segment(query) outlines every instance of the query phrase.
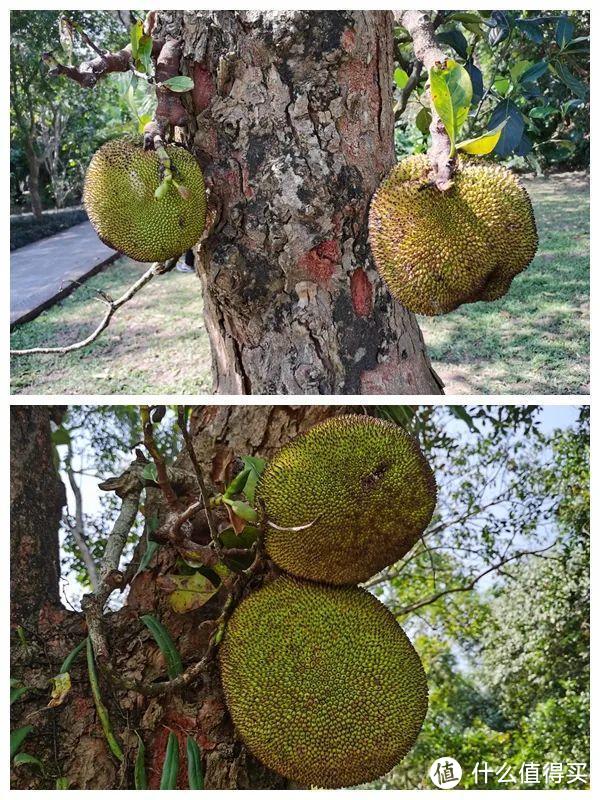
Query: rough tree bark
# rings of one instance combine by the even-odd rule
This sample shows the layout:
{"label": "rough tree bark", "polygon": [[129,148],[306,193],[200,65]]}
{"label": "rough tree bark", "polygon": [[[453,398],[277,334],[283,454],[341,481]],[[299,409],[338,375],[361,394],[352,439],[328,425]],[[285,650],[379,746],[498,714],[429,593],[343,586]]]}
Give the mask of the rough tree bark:
{"label": "rough tree bark", "polygon": [[367,241],[367,219],[370,197],[394,163],[393,66],[393,14],[385,11],[286,11],[280,12],[228,11],[161,11],[153,35],[182,42],[182,71],[191,75],[196,85],[188,100],[190,124],[186,135],[203,165],[210,191],[213,225],[199,250],[197,264],[203,286],[206,327],[212,344],[214,389],[218,393],[245,394],[411,393],[440,394],[442,385],[432,370],[415,317],[392,298],[374,268]]}
{"label": "rough tree bark", "polygon": [[[52,459],[49,421],[54,411],[47,408],[13,407],[11,421],[11,594],[11,674],[31,689],[12,706],[11,730],[30,723],[34,728],[23,748],[43,761],[46,775],[24,765],[12,770],[12,788],[54,788],[56,777],[67,777],[73,789],[133,789],[133,769],[139,733],[145,743],[150,788],[158,788],[168,733],[172,729],[180,739],[180,788],[187,788],[185,744],[187,734],[194,736],[202,749],[206,788],[286,788],[286,782],[254,761],[236,736],[224,706],[217,669],[213,665],[199,679],[176,693],[151,698],[135,692],[115,689],[101,673],[101,689],[114,729],[127,758],[122,766],[109,752],[93,702],[83,655],[71,669],[72,689],[63,705],[47,710],[50,678],[57,673],[65,655],[87,635],[83,615],[63,607],[59,601],[58,527],[64,492]],[[218,616],[225,597],[222,590],[201,609],[184,615],[173,614],[159,589],[160,577],[173,570],[177,556],[169,545],[160,546],[150,568],[133,579],[125,607],[104,617],[108,645],[121,677],[149,682],[167,678],[163,657],[139,617],[147,612],[156,615],[170,631],[186,667],[202,659],[212,627],[208,622]],[[190,425],[195,450],[209,484],[219,488],[235,456],[257,453],[268,458],[295,434],[341,409],[333,407],[213,407],[195,408]],[[198,494],[189,458],[184,454],[177,461],[177,493],[186,500]],[[198,514],[193,536],[200,544],[209,541],[203,513]],[[163,521],[166,512],[157,490],[146,499]],[[136,571],[143,552],[143,542],[133,554],[131,575]]]}

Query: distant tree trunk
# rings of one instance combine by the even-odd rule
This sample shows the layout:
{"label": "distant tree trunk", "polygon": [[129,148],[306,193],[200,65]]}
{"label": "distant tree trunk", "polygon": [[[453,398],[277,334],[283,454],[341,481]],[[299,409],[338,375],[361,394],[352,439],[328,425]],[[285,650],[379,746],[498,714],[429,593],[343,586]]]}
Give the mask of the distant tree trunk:
{"label": "distant tree trunk", "polygon": [[215,224],[199,250],[198,269],[203,284],[205,324],[212,344],[214,388],[220,394],[441,393],[441,383],[432,370],[415,316],[393,300],[374,267],[367,240],[368,207],[373,192],[394,163],[393,64],[393,14],[386,11],[305,11],[259,12],[164,11],[159,13],[157,33],[183,42],[183,70],[193,76],[191,141],[205,169]]}
{"label": "distant tree trunk", "polygon": [[40,161],[30,144],[25,150],[29,176],[28,186],[29,190],[31,210],[35,218],[39,220],[42,220],[42,207],[39,183]]}
{"label": "distant tree trunk", "polygon": [[[43,761],[46,775],[26,765],[12,768],[12,788],[54,788],[57,776],[69,779],[71,789],[134,789],[133,769],[138,743],[136,730],[144,741],[150,788],[158,788],[169,729],[177,734],[180,746],[179,789],[187,789],[186,735],[193,735],[201,748],[206,789],[261,788],[286,788],[286,782],[253,759],[236,735],[224,705],[217,667],[213,666],[200,679],[174,695],[152,698],[114,688],[101,676],[101,690],[115,732],[127,756],[123,766],[110,754],[92,698],[83,654],[71,669],[72,688],[62,706],[47,710],[50,677],[57,674],[64,657],[87,635],[83,615],[62,607],[59,598],[58,527],[64,491],[52,459],[49,421],[53,412],[46,408],[13,407],[11,419],[11,631],[11,677],[20,679],[31,690],[11,707],[11,730],[29,724],[34,727],[23,748]],[[105,615],[105,628],[111,653],[121,676],[150,682],[166,678],[165,662],[139,616],[148,613],[156,615],[170,632],[186,667],[202,658],[210,633],[203,623],[218,616],[224,599],[222,591],[200,609],[180,616],[171,610],[159,588],[159,577],[176,569],[177,555],[170,546],[160,546],[150,568],[133,579],[126,605],[121,610]],[[191,423],[194,447],[209,483],[219,486],[234,456],[257,453],[267,458],[297,433],[340,410],[333,407],[208,407],[195,409]],[[195,490],[188,456],[181,456],[176,465],[191,476],[177,488],[182,497]],[[147,500],[163,521],[165,512],[157,491]],[[132,563],[139,564],[143,551],[143,543],[135,551]],[[202,541],[203,515],[199,515],[198,540]]]}

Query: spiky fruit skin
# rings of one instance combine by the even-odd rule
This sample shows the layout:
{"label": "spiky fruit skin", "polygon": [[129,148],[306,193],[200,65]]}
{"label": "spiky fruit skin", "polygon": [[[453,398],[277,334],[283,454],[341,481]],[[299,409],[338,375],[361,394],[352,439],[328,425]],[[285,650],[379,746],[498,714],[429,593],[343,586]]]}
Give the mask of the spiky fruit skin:
{"label": "spiky fruit skin", "polygon": [[379,187],[371,203],[369,221],[370,243],[377,267],[395,298],[413,312],[426,315],[438,315],[454,310],[463,303],[497,299],[507,292],[514,277],[525,269],[534,257],[538,243],[534,214],[528,194],[515,176],[505,167],[487,164],[475,159],[459,158],[452,188],[445,192],[428,185],[430,165],[426,154],[406,158],[397,164]]}
{"label": "spiky fruit skin", "polygon": [[101,240],[114,249],[140,262],[163,261],[180,255],[197,243],[204,229],[206,213],[206,196],[203,174],[194,156],[183,147],[171,144],[166,145],[174,178],[188,190],[188,196],[185,200],[172,183],[163,197],[159,200],[153,195],[162,180],[159,158],[154,151],[146,151],[139,142],[128,139],[110,140],[94,154],[87,171],[84,185],[83,202],[91,222]]}
{"label": "spiky fruit skin", "polygon": [[428,701],[426,677],[418,655],[391,613],[373,596],[359,587],[330,587],[283,576],[248,596],[235,610],[227,626],[219,653],[222,681],[227,706],[237,730],[251,752],[269,768],[292,781],[308,786],[335,788],[365,783],[386,773],[398,763],[413,746],[426,714]]}
{"label": "spiky fruit skin", "polygon": [[[273,457],[260,478],[256,493],[257,503],[267,521],[287,530],[279,530],[267,524],[265,540],[266,551],[273,561],[285,571],[302,578],[330,584],[343,585],[360,583],[403,556],[417,541],[431,519],[436,501],[436,489],[433,474],[415,439],[399,426],[366,416],[348,415],[329,419],[315,426],[286,445]],[[312,523],[308,528],[288,530]]]}

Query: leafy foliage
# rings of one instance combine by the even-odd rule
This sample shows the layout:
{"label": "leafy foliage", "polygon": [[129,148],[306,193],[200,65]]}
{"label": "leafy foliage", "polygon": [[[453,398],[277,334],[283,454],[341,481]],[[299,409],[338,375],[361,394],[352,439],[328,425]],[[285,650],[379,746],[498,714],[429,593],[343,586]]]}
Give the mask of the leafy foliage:
{"label": "leafy foliage", "polygon": [[[517,164],[538,170],[558,164],[569,167],[587,167],[589,160],[589,11],[552,12],[480,11],[476,12],[437,12],[435,19],[438,39],[453,58],[458,58],[471,80],[472,96],[465,134],[471,140],[503,126],[492,153],[501,158],[510,158]],[[409,104],[406,117],[398,121],[396,139],[399,155],[426,150],[428,130],[423,118],[427,76],[423,73],[416,87],[414,101]],[[399,97],[414,66],[410,42],[400,27],[397,33],[395,81]]]}

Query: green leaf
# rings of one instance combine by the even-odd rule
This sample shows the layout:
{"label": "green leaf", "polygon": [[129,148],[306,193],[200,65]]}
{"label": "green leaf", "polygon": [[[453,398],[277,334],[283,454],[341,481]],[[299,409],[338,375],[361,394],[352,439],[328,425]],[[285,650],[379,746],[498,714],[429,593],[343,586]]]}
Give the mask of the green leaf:
{"label": "green leaf", "polygon": [[51,434],[51,438],[54,445],[66,445],[70,444],[71,440],[71,436],[68,430],[67,430],[61,425],[54,430]]}
{"label": "green leaf", "polygon": [[431,113],[428,108],[423,107],[419,111],[415,119],[415,123],[417,128],[424,136],[428,135],[431,122]]}
{"label": "green leaf", "polygon": [[376,416],[382,419],[392,422],[397,425],[405,428],[410,426],[415,415],[415,409],[410,406],[389,406],[375,406],[375,412]]}
{"label": "green leaf", "polygon": [[509,69],[510,74],[512,81],[516,84],[523,73],[534,63],[529,60],[519,60],[514,63]]}
{"label": "green leaf", "polygon": [[475,424],[471,415],[464,406],[456,406],[448,406],[449,411],[456,417],[465,423],[473,433],[479,433],[477,426]]}
{"label": "green leaf", "polygon": [[265,469],[267,462],[262,458],[250,456],[243,456],[242,460],[246,468],[250,472],[244,488],[244,493],[249,503],[254,504],[256,487],[259,479]]}
{"label": "green leaf", "polygon": [[140,619],[151,632],[165,659],[168,675],[172,679],[178,676],[183,670],[181,658],[166,628],[152,615],[143,615]]}
{"label": "green leaf", "polygon": [[29,688],[25,686],[19,681],[15,679],[11,679],[10,684],[10,705],[11,705],[23,696],[29,689]]}
{"label": "green leaf", "polygon": [[559,79],[568,87],[570,91],[578,97],[583,100],[587,99],[588,90],[586,86],[573,75],[566,65],[561,62],[554,62],[551,67]]}
{"label": "green leaf", "polygon": [[510,87],[510,81],[508,77],[503,76],[496,79],[493,84],[493,87],[496,92],[502,96],[505,96],[508,91]]}
{"label": "green leaf", "polygon": [[531,66],[520,75],[520,83],[524,84],[537,81],[548,69],[548,64],[544,59]]}
{"label": "green leaf", "polygon": [[148,540],[146,549],[134,577],[148,569],[150,563],[155,553],[159,546],[159,543],[153,540]]}
{"label": "green leaf", "polygon": [[559,113],[559,109],[552,106],[540,106],[532,108],[529,113],[529,117],[533,119],[545,119],[555,114]]}
{"label": "green leaf", "polygon": [[86,640],[87,646],[86,651],[87,655],[88,673],[92,694],[96,708],[108,746],[115,757],[122,762],[124,759],[124,754],[113,732],[108,710],[104,704],[101,696],[91,640],[88,636]]}
{"label": "green leaf", "polygon": [[169,597],[169,602],[173,610],[179,614],[187,613],[203,606],[218,590],[208,577],[197,571],[193,575],[181,576],[167,575],[162,579],[161,587],[175,586]]}
{"label": "green leaf", "polygon": [[71,782],[69,778],[64,776],[56,778],[55,788],[58,790],[68,790]]}
{"label": "green leaf", "polygon": [[158,476],[156,464],[153,462],[149,462],[151,463],[146,464],[142,472],[142,479],[157,482]]}
{"label": "green leaf", "polygon": [[23,752],[21,752],[14,756],[13,763],[16,766],[26,764],[37,766],[43,773],[44,769],[42,762],[36,757],[30,754]]}
{"label": "green leaf", "polygon": [[137,731],[136,732],[139,743],[134,768],[134,785],[136,790],[144,790],[148,789],[147,774],[145,764],[145,747],[142,739]]}
{"label": "green leaf", "polygon": [[150,74],[152,64],[151,59],[153,44],[152,36],[142,36],[138,45],[138,51],[136,61],[136,65],[141,72],[145,72],[146,74]]}
{"label": "green leaf", "polygon": [[139,47],[139,43],[141,38],[143,34],[143,24],[141,20],[137,20],[136,23],[131,26],[130,32],[131,52],[134,63],[138,57]]}
{"label": "green leaf", "polygon": [[138,133],[143,134],[145,127],[152,119],[152,114],[143,114],[138,117]]}
{"label": "green leaf", "polygon": [[397,88],[401,90],[405,87],[409,79],[409,75],[403,68],[397,67],[394,72],[394,82]]}
{"label": "green leaf", "polygon": [[190,91],[194,86],[193,80],[188,76],[174,76],[162,82],[162,86],[166,87],[171,91],[179,93]]}
{"label": "green leaf", "polygon": [[454,12],[450,13],[447,19],[464,23],[481,23],[483,20],[482,16],[477,12]]}
{"label": "green leaf", "polygon": [[481,136],[458,143],[456,148],[473,155],[486,155],[492,152],[496,146],[500,138],[503,129],[506,124],[506,119],[501,124],[491,131],[487,131]]}
{"label": "green leaf", "polygon": [[178,740],[175,734],[171,731],[169,734],[164,762],[161,776],[160,789],[176,789],[179,766],[179,753]]}
{"label": "green leaf", "polygon": [[72,665],[77,657],[82,651],[86,647],[87,641],[87,637],[86,637],[70,652],[63,662],[60,668],[59,673],[70,673]]}
{"label": "green leaf", "polygon": [[12,760],[19,751],[26,738],[33,729],[33,726],[27,725],[10,732],[10,757]]}
{"label": "green leaf", "polygon": [[467,70],[452,59],[448,59],[445,66],[430,68],[429,75],[432,103],[445,127],[451,142],[451,154],[454,154],[456,139],[461,128],[466,120],[471,103],[472,93],[472,84]]}
{"label": "green leaf", "polygon": [[240,493],[244,490],[249,472],[245,467],[236,475],[228,486],[223,494],[223,498],[228,498]]}
{"label": "green leaf", "polygon": [[197,743],[193,737],[187,735],[186,745],[188,772],[188,783],[189,789],[193,789],[200,790],[204,789],[204,779],[202,770],[200,750]]}
{"label": "green leaf", "polygon": [[572,40],[574,35],[574,25],[568,17],[560,17],[557,22],[555,38],[558,45],[561,50],[565,48]]}
{"label": "green leaf", "polygon": [[249,504],[239,500],[233,500],[223,497],[223,501],[229,506],[235,515],[246,521],[253,523],[258,520],[258,515],[255,509],[250,506]]}

